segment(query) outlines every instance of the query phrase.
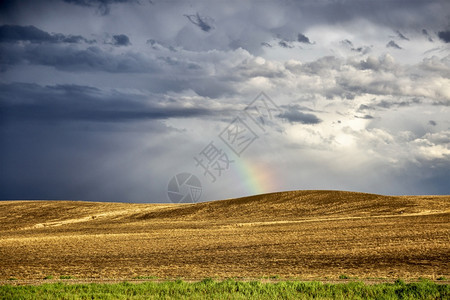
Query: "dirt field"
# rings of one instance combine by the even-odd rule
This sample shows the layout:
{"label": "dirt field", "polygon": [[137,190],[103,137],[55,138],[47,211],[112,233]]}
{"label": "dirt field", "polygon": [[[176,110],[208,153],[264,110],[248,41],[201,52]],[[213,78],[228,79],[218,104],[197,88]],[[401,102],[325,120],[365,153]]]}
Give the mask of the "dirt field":
{"label": "dirt field", "polygon": [[391,279],[400,277],[406,279],[450,277],[450,196],[412,196],[392,197],[358,193],[330,191],[294,191],[221,201],[193,204],[135,204],[58,201],[20,201],[0,202],[0,281],[4,282],[11,278],[22,280],[42,279],[46,276],[57,278],[62,275],[94,280],[129,279],[138,276],[155,276],[159,278],[172,278],[179,277],[190,279],[210,277],[223,278],[227,277],[248,278],[274,277],[308,279],[336,279],[342,274],[363,279]]}

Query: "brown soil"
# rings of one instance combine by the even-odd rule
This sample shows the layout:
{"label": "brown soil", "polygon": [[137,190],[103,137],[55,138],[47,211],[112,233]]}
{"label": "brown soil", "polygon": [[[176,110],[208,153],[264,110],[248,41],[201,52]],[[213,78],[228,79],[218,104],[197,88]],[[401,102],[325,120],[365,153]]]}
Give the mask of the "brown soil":
{"label": "brown soil", "polygon": [[137,276],[155,276],[159,278],[180,278],[196,279],[208,277],[223,278],[259,278],[277,275],[283,278],[316,279],[337,279],[341,274],[371,280],[390,280],[394,278],[415,279],[422,277],[433,279],[450,276],[450,196],[401,196],[397,197],[337,191],[291,191],[229,200],[192,204],[137,204],[60,201],[12,201],[0,202],[0,281],[5,282],[11,278],[32,282],[50,275],[55,278],[64,275],[93,280],[130,279]]}

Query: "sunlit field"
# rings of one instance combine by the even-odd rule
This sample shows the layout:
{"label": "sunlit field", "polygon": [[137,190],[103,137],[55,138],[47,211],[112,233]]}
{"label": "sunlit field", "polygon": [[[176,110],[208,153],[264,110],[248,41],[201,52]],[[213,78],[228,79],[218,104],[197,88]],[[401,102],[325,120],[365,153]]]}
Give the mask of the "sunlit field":
{"label": "sunlit field", "polygon": [[11,278],[26,282],[40,281],[47,277],[69,276],[85,280],[132,279],[141,276],[174,279],[200,280],[207,277],[222,279],[233,277],[255,279],[273,276],[284,278],[311,280],[333,280],[344,274],[350,278],[367,279],[416,279],[421,277],[433,280],[442,277],[449,278],[449,262],[450,196],[413,196],[391,197],[358,193],[331,191],[293,191],[229,200],[192,204],[136,204],[45,201],[0,202],[0,280],[7,284]]}

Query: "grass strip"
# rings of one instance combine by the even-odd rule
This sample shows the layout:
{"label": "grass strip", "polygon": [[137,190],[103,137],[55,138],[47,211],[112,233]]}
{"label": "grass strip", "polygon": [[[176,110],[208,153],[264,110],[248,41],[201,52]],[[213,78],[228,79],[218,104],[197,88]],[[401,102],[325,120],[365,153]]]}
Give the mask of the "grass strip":
{"label": "grass strip", "polygon": [[360,282],[354,282],[338,284],[332,284],[317,282],[285,281],[273,283],[262,283],[258,281],[245,282],[232,280],[216,281],[208,278],[198,282],[189,283],[181,280],[158,283],[154,282],[149,282],[134,284],[126,282],[115,284],[82,284],[52,283],[33,286],[33,285],[18,286],[8,285],[0,286],[0,299],[450,299],[450,288],[448,284],[438,284],[425,280],[414,283],[408,283],[398,280],[394,283],[384,283],[371,285]]}

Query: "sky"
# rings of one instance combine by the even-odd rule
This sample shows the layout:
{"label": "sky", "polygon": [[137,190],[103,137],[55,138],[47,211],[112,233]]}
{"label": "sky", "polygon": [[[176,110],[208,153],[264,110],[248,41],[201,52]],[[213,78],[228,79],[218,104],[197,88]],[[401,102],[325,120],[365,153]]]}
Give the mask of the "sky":
{"label": "sky", "polygon": [[314,189],[358,191],[390,195],[450,194],[450,1],[388,0],[373,1],[349,0],[262,1],[62,0],[19,1],[3,0],[0,4],[0,200],[35,199],[157,203],[210,201],[278,191]]}

